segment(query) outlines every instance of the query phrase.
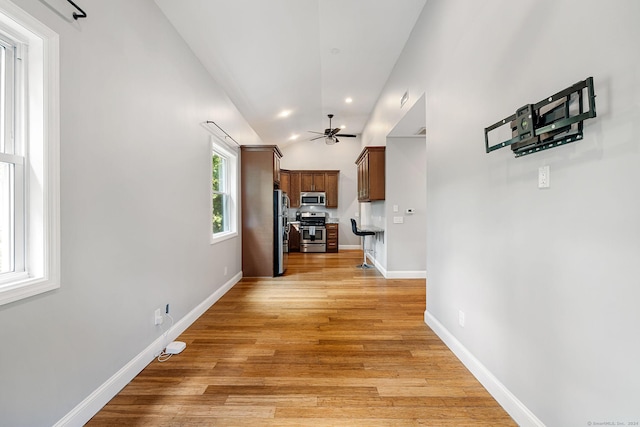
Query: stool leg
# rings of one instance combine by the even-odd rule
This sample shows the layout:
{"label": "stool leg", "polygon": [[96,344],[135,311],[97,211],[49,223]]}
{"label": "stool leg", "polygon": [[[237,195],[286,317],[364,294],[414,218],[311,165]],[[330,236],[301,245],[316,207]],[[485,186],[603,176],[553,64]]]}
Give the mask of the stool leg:
{"label": "stool leg", "polygon": [[371,265],[367,264],[366,253],[366,236],[362,236],[363,259],[363,263],[362,264],[357,266],[357,268],[368,269],[374,267]]}

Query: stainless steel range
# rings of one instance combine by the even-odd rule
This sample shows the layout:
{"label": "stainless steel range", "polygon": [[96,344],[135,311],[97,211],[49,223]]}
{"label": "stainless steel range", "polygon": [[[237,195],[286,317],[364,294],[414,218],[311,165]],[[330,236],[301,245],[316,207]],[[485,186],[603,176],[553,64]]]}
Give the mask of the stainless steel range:
{"label": "stainless steel range", "polygon": [[309,212],[301,212],[300,217],[300,252],[326,252],[326,225],[327,212],[319,212],[311,211]]}

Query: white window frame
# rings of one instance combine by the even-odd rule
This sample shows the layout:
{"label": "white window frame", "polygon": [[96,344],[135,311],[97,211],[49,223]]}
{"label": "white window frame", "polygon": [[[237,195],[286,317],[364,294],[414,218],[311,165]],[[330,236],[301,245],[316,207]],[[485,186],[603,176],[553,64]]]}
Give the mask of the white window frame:
{"label": "white window frame", "polygon": [[18,271],[0,276],[0,305],[6,304],[56,289],[60,287],[59,148],[60,123],[59,116],[59,35],[10,1],[0,0],[0,31],[23,44],[25,48],[21,61],[24,72],[24,85],[16,89],[24,94],[19,112],[22,117],[16,117],[17,128],[16,135],[21,138],[19,145],[24,156],[24,212],[20,215],[24,222],[24,232],[19,236],[24,246],[24,267]]}
{"label": "white window frame", "polygon": [[[210,171],[209,176],[211,178],[213,173],[212,160],[213,155],[215,154],[226,159],[226,173],[225,180],[228,197],[227,202],[227,210],[229,229],[224,231],[213,234],[210,218],[209,224],[210,243],[215,244],[238,236],[238,216],[239,212],[238,205],[238,155],[236,150],[217,137],[212,135],[211,138],[209,159],[208,159]],[[209,193],[210,209],[210,217],[213,210],[213,190],[210,182],[209,184],[210,194]]]}

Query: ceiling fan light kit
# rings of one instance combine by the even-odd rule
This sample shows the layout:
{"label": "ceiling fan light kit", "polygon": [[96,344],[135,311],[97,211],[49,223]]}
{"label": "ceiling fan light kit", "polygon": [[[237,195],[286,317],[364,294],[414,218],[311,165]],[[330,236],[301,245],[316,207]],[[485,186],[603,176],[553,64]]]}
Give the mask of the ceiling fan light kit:
{"label": "ceiling fan light kit", "polygon": [[339,128],[332,128],[331,122],[334,115],[332,114],[328,114],[329,120],[329,127],[323,132],[309,131],[309,132],[320,135],[310,139],[311,141],[317,139],[324,138],[326,145],[332,145],[339,142],[338,137],[356,137],[356,134],[345,134],[337,133],[342,130]]}

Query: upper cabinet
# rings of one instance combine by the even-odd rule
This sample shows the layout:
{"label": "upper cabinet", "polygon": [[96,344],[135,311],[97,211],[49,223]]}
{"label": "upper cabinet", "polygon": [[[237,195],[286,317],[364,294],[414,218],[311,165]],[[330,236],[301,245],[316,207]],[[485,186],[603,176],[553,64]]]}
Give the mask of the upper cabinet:
{"label": "upper cabinet", "polygon": [[327,208],[338,208],[338,197],[339,171],[325,171],[325,181],[326,205]]}
{"label": "upper cabinet", "polygon": [[274,147],[273,162],[273,173],[275,188],[278,188],[280,184],[281,175],[280,168],[280,160],[282,156],[282,154],[278,148],[277,146],[272,146]]}
{"label": "upper cabinet", "polygon": [[290,170],[289,175],[288,193],[290,200],[290,207],[295,208],[300,207],[300,192],[326,192],[326,208],[338,208],[338,193],[339,171],[335,170],[325,171],[327,170]]}
{"label": "upper cabinet", "polygon": [[[280,188],[281,175],[280,166],[280,161],[282,154],[279,148],[274,145],[242,145],[241,152],[244,159],[241,158],[242,167],[246,169],[245,173],[251,173],[251,169],[255,167],[255,174],[261,173],[260,178],[268,182],[271,177],[272,181],[272,189]],[[270,177],[264,175],[266,172],[273,175]]]}
{"label": "upper cabinet", "polygon": [[368,202],[381,200],[385,199],[385,146],[367,146],[362,151],[356,161],[358,181],[358,202]]}
{"label": "upper cabinet", "polygon": [[288,193],[290,200],[290,208],[300,208],[301,179],[301,175],[300,171],[290,171],[290,192]]}
{"label": "upper cabinet", "polygon": [[301,191],[306,192],[320,192],[325,191],[325,173],[322,171],[301,171]]}
{"label": "upper cabinet", "polygon": [[281,168],[280,173],[280,189],[284,192],[290,197],[290,190],[291,186],[290,181],[291,181],[290,174],[291,176],[290,171]]}

